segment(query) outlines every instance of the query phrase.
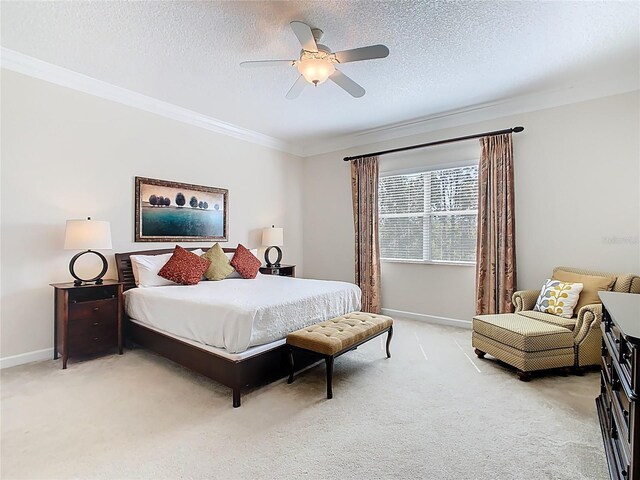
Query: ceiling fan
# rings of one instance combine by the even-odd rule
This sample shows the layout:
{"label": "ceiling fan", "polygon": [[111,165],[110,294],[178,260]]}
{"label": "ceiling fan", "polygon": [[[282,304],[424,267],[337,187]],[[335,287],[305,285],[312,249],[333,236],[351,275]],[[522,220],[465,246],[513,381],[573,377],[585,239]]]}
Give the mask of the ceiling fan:
{"label": "ceiling fan", "polygon": [[295,60],[280,60],[246,61],[241,63],[241,67],[257,67],[287,64],[297,67],[300,75],[286,95],[286,99],[294,99],[298,97],[308,82],[316,86],[329,79],[354,97],[359,98],[365,94],[365,89],[340,71],[335,68],[336,64],[340,64],[371,59],[384,58],[389,55],[389,49],[384,45],[374,45],[332,53],[328,47],[319,43],[323,35],[323,31],[319,29],[313,29],[303,22],[294,21],[289,24],[302,46],[299,59]]}

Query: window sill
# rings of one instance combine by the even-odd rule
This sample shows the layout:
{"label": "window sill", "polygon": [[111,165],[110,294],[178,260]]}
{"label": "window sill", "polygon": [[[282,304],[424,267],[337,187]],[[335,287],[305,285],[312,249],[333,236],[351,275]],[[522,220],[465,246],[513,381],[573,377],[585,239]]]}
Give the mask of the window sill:
{"label": "window sill", "polygon": [[425,265],[448,266],[475,267],[476,266],[476,262],[450,262],[426,261],[416,260],[394,259],[383,259],[382,257],[381,262],[384,263],[393,263],[412,264]]}

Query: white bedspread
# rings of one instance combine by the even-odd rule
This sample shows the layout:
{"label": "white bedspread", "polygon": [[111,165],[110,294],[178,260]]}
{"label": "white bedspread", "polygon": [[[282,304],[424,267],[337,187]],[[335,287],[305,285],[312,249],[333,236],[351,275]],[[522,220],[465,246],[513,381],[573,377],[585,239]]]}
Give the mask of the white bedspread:
{"label": "white bedspread", "polygon": [[164,286],[149,288],[134,288],[125,292],[125,308],[129,317],[167,332],[208,345],[224,348],[231,353],[241,352],[252,346],[260,345],[283,338],[290,332],[318,322],[360,309],[361,291],[357,286],[346,282],[314,280],[258,274],[257,278],[248,280],[236,278],[219,281],[205,281],[193,286]]}

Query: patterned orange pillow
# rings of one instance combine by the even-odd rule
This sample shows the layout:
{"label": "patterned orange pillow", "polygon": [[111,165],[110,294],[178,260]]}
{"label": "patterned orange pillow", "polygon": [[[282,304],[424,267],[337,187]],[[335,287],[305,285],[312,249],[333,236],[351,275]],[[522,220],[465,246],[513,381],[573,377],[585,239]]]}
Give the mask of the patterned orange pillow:
{"label": "patterned orange pillow", "polygon": [[175,246],[174,252],[169,260],[160,270],[158,274],[161,277],[179,284],[188,285],[194,285],[199,283],[210,264],[210,261],[195,254],[177,245]]}
{"label": "patterned orange pillow", "polygon": [[247,248],[240,244],[238,244],[236,251],[231,261],[231,264],[243,279],[252,279],[256,277],[262,262],[252,254]]}

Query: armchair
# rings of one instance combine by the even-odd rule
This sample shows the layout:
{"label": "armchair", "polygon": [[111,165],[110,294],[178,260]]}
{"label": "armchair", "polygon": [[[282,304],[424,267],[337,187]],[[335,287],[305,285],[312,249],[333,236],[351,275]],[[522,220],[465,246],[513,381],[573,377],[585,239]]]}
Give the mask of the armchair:
{"label": "armchair", "polygon": [[[574,338],[575,362],[575,367],[581,367],[589,365],[596,365],[600,363],[600,352],[602,336],[600,326],[602,319],[602,304],[590,304],[582,307],[569,323],[573,323],[573,329],[568,325],[564,325],[572,330]],[[515,309],[515,313],[552,324],[558,324],[558,316],[532,311],[539,294],[540,290],[523,290],[514,293],[512,299]],[[611,291],[640,294],[640,276],[629,274],[616,274],[590,271],[566,267],[558,267],[553,271],[561,270],[581,275],[617,277]]]}

